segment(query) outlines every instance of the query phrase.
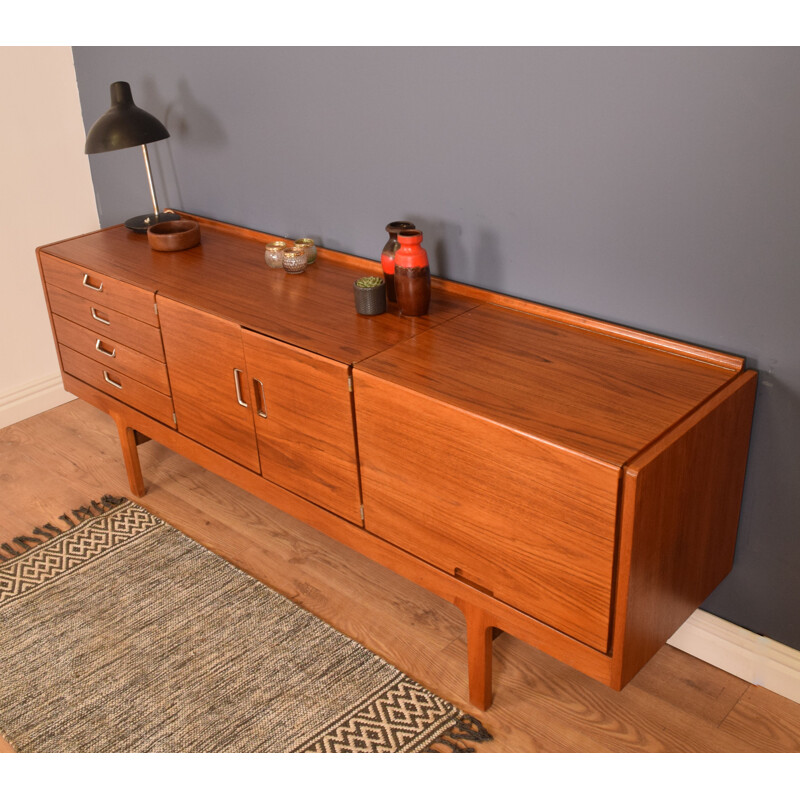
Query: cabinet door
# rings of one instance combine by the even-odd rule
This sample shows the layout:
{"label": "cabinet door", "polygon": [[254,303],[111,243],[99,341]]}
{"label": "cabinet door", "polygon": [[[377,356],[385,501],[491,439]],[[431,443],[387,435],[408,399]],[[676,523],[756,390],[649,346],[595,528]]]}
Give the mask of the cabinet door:
{"label": "cabinet door", "polygon": [[246,365],[239,326],[235,324],[168,299],[159,297],[158,305],[168,372],[172,391],[179,432],[254,471],[259,471],[259,461],[247,383]]}
{"label": "cabinet door", "polygon": [[361,524],[359,483],[356,458],[351,393],[348,387],[348,366],[252,332],[243,329],[243,335],[262,471],[264,477],[357,524]]}
{"label": "cabinet door", "polygon": [[354,373],[356,408],[366,529],[378,536],[601,652],[607,651],[614,577],[616,503],[619,485],[619,468],[550,444],[485,418],[356,369]]}

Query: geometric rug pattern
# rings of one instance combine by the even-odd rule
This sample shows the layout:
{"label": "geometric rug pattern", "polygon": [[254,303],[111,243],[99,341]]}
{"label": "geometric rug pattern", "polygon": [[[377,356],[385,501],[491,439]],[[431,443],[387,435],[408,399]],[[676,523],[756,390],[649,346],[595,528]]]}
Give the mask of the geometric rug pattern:
{"label": "geometric rug pattern", "polygon": [[19,752],[374,752],[474,752],[470,744],[491,738],[480,722],[419,684],[372,652],[213,553],[134,502],[109,495],[60,517],[66,527],[46,524],[4,546],[0,556],[0,732]]}

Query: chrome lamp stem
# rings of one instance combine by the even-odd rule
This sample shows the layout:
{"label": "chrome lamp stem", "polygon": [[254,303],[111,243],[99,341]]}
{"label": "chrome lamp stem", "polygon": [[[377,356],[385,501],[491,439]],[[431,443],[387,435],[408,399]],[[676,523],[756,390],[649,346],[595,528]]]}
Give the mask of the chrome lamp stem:
{"label": "chrome lamp stem", "polygon": [[142,148],[145,165],[151,198],[153,204],[154,212],[157,222],[159,215],[159,210],[151,170],[148,152],[146,144],[142,144]]}

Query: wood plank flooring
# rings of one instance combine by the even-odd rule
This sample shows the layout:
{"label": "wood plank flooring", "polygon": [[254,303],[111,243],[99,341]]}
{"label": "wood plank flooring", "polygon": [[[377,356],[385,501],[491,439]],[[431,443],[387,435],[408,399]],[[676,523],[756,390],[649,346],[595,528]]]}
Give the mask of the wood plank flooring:
{"label": "wood plank flooring", "polygon": [[[139,503],[380,655],[434,691],[481,718],[495,738],[477,747],[482,752],[800,752],[800,705],[730,675],[666,645],[622,692],[615,692],[505,634],[495,641],[495,700],[488,712],[477,712],[467,701],[465,632],[462,614],[449,604],[151,441],[139,447],[148,493]],[[0,430],[0,543],[7,541],[107,493],[130,496],[115,430],[110,418],[79,400]],[[0,752],[12,749],[0,739]]]}

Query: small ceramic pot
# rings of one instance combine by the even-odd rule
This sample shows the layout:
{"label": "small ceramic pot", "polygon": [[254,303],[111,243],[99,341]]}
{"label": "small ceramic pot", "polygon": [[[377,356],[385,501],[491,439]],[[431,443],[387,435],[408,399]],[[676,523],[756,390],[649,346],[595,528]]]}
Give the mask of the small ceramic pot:
{"label": "small ceramic pot", "polygon": [[376,286],[371,286],[367,287],[359,286],[355,280],[354,285],[355,306],[358,314],[366,316],[370,316],[382,314],[386,311],[386,284],[382,283]]}

